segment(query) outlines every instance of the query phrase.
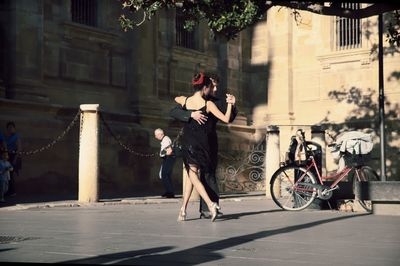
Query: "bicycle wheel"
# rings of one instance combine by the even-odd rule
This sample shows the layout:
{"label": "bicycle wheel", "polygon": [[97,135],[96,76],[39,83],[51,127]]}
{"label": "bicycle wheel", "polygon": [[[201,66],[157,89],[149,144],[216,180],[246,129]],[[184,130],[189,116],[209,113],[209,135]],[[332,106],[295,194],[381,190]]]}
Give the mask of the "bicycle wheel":
{"label": "bicycle wheel", "polygon": [[[356,171],[354,177],[353,190],[357,184],[357,182],[364,181],[379,181],[379,177],[378,175],[371,167],[367,166],[362,166],[358,171],[358,175]],[[372,205],[371,201],[367,200],[359,200],[360,205],[368,212],[372,212]]]}
{"label": "bicycle wheel", "polygon": [[308,185],[309,184],[316,184],[316,180],[312,173],[311,173],[304,168],[296,166],[285,166],[278,169],[272,176],[270,184],[270,190],[272,198],[277,205],[283,209],[287,210],[296,211],[302,210],[308,207],[312,203],[315,198],[317,193],[317,189]]}

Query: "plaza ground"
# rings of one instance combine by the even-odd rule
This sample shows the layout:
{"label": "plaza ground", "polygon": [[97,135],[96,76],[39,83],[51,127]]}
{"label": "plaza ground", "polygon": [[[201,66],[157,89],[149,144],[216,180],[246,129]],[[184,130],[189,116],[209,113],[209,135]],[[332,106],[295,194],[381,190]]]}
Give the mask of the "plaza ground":
{"label": "plaza ground", "polygon": [[400,265],[400,216],[383,216],[361,213],[349,212],[308,210],[299,212],[282,211],[275,206],[273,202],[260,196],[256,197],[227,197],[221,203],[224,216],[212,223],[208,220],[198,219],[198,202],[191,202],[188,211],[188,222],[176,222],[181,199],[145,199],[135,202],[124,201],[82,205],[71,203],[36,206],[19,206],[0,208],[0,262],[35,262],[58,263],[100,264],[161,265],[365,265]]}

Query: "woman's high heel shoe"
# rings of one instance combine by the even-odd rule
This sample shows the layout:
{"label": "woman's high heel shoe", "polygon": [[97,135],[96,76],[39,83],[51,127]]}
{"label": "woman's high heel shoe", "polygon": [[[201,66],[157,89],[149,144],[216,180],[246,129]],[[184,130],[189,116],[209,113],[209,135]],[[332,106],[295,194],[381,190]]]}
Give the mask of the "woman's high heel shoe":
{"label": "woman's high heel shoe", "polygon": [[185,221],[186,219],[186,213],[185,211],[181,209],[179,213],[177,221]]}
{"label": "woman's high heel shoe", "polygon": [[209,208],[211,213],[211,221],[214,222],[218,214],[218,210],[220,210],[220,208],[217,203],[213,202]]}

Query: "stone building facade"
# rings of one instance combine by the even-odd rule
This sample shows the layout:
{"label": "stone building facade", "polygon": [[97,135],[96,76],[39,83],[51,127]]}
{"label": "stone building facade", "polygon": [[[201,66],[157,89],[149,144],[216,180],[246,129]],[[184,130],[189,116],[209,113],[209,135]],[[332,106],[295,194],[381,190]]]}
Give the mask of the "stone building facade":
{"label": "stone building facade", "polygon": [[[299,127],[306,131],[306,138],[311,139],[311,126],[320,125],[337,133],[349,130],[365,130],[373,134],[375,144],[371,164],[379,171],[380,150],[378,101],[379,91],[378,68],[378,16],[359,20],[345,19],[332,16],[323,16],[306,12],[300,12],[300,19],[295,20],[291,11],[286,9],[273,8],[267,12],[268,20],[257,24],[254,29],[251,62],[268,65],[268,82],[264,89],[267,93],[266,102],[254,108],[253,119],[255,128],[264,128],[266,124],[280,126],[280,156],[282,161],[291,137]],[[399,127],[400,103],[399,77],[400,63],[399,48],[388,44],[385,31],[383,38],[384,42],[384,85],[385,93],[387,172],[388,180],[398,180],[400,169],[398,159],[400,143]],[[324,162],[327,171],[334,171],[337,167],[327,148],[323,145],[326,155]],[[385,29],[391,19],[391,14],[387,12],[384,16]]]}
{"label": "stone building facade", "polygon": [[[23,150],[28,151],[44,146],[63,132],[78,111],[80,104],[98,103],[105,119],[118,137],[135,150],[146,154],[156,152],[160,146],[153,136],[154,129],[161,127],[174,139],[182,125],[170,119],[168,112],[174,105],[174,96],[191,94],[190,80],[195,72],[201,70],[216,72],[221,76],[221,86],[237,96],[240,113],[234,125],[220,126],[221,153],[229,154],[233,150],[248,150],[252,145],[253,129],[246,124],[251,102],[247,101],[245,87],[252,70],[246,70],[247,55],[242,52],[243,36],[232,42],[215,40],[204,24],[199,25],[193,33],[184,32],[175,10],[166,11],[129,32],[123,32],[117,20],[122,11],[118,1],[42,0],[19,0],[15,1],[1,1],[0,8],[1,31],[0,118],[1,130],[5,130],[5,123],[10,120],[15,121],[23,141]],[[23,157],[23,169],[16,183],[20,193],[37,195],[52,194],[77,195],[79,124],[59,142],[47,150]],[[102,197],[120,195],[161,194],[163,189],[158,176],[160,159],[135,156],[118,145],[103,125],[100,134],[100,191]],[[181,192],[182,180],[182,166],[180,160],[175,165],[174,181],[177,192]],[[236,184],[223,189],[239,189]],[[234,183],[240,183],[236,176]]]}
{"label": "stone building facade", "polygon": [[[78,111],[80,104],[98,103],[107,122],[121,140],[138,151],[145,153],[157,152],[159,144],[153,137],[154,128],[162,127],[174,138],[182,125],[168,117],[168,112],[174,105],[174,96],[191,94],[190,80],[194,72],[201,70],[216,72],[221,76],[221,94],[227,91],[237,96],[240,113],[234,124],[218,126],[221,151],[220,186],[222,191],[264,190],[263,159],[261,151],[265,149],[265,127],[270,124],[280,126],[281,158],[287,148],[290,137],[299,126],[310,132],[310,125],[335,124],[342,128],[355,124],[359,128],[370,127],[376,117],[378,73],[376,56],[370,51],[377,45],[376,17],[361,20],[361,36],[359,46],[349,49],[337,49],[336,17],[327,17],[301,12],[302,21],[298,25],[288,10],[271,9],[256,26],[244,31],[234,41],[215,40],[205,24],[200,24],[191,34],[183,31],[176,10],[165,11],[129,32],[121,31],[117,18],[122,11],[118,1],[93,0],[7,0],[0,2],[0,125],[5,125],[6,121],[13,120],[22,136],[24,150],[33,150],[49,143],[65,129]],[[36,195],[77,195],[79,138],[79,126],[75,126],[62,140],[46,151],[23,157],[23,168],[17,184],[20,193]],[[158,177],[160,159],[135,156],[118,145],[102,125],[100,133],[100,189],[102,197],[162,193],[162,187]],[[385,84],[389,125],[391,129],[398,129],[399,91],[398,67],[400,62],[398,53],[385,55]],[[398,131],[393,130],[388,137],[389,154],[388,163],[392,163],[392,176],[399,172],[394,159],[398,152]],[[175,167],[174,183],[179,193],[182,183],[182,167],[179,160]],[[359,101],[341,101],[339,91],[350,95],[365,95],[362,107]],[[260,172],[253,174],[248,166],[255,163]],[[256,163],[248,159],[251,151],[255,152]],[[328,155],[326,167],[335,168]],[[142,19],[138,13],[137,21]]]}

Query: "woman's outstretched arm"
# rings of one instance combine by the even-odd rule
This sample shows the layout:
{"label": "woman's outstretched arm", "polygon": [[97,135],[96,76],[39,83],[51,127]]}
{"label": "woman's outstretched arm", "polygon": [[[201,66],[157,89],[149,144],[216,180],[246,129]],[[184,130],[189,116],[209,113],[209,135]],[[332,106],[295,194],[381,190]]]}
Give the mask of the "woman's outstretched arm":
{"label": "woman's outstretched arm", "polygon": [[230,102],[227,106],[227,110],[225,114],[222,113],[213,102],[209,101],[207,103],[207,110],[220,120],[226,123],[229,123],[230,118],[232,109],[232,105]]}

